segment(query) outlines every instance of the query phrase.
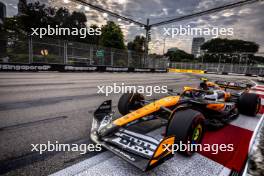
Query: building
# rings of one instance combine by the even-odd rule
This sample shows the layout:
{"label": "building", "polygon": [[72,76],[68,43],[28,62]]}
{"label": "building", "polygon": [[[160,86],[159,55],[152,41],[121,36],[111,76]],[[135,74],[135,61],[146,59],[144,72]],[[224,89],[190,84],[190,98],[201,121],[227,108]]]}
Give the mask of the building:
{"label": "building", "polygon": [[4,61],[1,58],[6,58],[6,46],[7,42],[6,42],[4,33],[2,32],[3,30],[2,31],[2,26],[4,19],[6,16],[6,5],[2,2],[0,2],[0,59],[0,60]]}
{"label": "building", "polygon": [[205,38],[201,37],[196,37],[198,38],[193,38],[192,45],[192,53],[196,59],[198,57],[202,54],[201,51],[201,46],[204,42],[205,44]]}
{"label": "building", "polygon": [[6,5],[4,3],[0,2],[0,24],[3,24],[3,21],[6,16]]}

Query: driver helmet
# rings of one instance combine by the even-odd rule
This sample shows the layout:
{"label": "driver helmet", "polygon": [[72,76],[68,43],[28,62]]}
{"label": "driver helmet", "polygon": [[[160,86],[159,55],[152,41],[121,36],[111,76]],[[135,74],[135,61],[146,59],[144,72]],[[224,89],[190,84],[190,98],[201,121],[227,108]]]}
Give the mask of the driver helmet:
{"label": "driver helmet", "polygon": [[210,94],[206,94],[204,97],[205,99],[210,100],[215,100],[213,101],[217,100],[218,95],[216,94],[218,93],[214,92]]}
{"label": "driver helmet", "polygon": [[206,78],[201,78],[202,83],[201,81],[200,86],[200,88],[204,90],[208,90],[209,89],[207,83],[208,79]]}

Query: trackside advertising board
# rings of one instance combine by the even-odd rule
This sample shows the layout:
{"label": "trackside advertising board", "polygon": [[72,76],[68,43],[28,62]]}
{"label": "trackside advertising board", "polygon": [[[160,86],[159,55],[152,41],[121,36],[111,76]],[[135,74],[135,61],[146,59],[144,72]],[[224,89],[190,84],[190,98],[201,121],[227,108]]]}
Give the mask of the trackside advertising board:
{"label": "trackside advertising board", "polygon": [[28,71],[30,72],[47,71],[70,72],[75,72],[73,71],[80,72],[138,72],[149,73],[147,72],[166,73],[168,69],[158,68],[143,68],[123,67],[102,66],[77,66],[73,65],[53,64],[43,64],[39,63],[33,64],[10,63],[1,63],[0,66],[0,71],[10,71],[14,72],[15,71],[21,72]]}

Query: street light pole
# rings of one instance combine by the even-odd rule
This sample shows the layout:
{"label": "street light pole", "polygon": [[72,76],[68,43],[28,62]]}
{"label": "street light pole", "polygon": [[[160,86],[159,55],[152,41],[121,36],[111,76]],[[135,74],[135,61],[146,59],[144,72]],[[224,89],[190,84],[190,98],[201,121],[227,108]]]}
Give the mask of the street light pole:
{"label": "street light pole", "polygon": [[149,33],[151,29],[151,26],[149,24],[149,19],[147,19],[147,25],[145,26],[146,34],[145,45],[144,58],[143,67],[147,66],[146,65],[146,63],[148,56],[148,51],[149,47],[148,49],[149,39]]}
{"label": "street light pole", "polygon": [[166,40],[167,36],[165,36],[163,40],[164,40],[163,47],[163,56],[165,53],[165,48]]}

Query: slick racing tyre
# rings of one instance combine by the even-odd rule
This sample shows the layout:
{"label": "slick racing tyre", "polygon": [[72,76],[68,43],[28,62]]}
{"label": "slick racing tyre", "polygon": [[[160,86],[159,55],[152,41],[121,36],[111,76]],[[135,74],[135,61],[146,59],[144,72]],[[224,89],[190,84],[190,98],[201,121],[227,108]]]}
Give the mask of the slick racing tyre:
{"label": "slick racing tyre", "polygon": [[144,100],[144,96],[138,93],[126,93],[122,95],[119,100],[118,105],[118,109],[120,113],[120,114],[125,115],[129,113],[131,111],[136,110],[142,107],[142,101]]}
{"label": "slick racing tyre", "polygon": [[[175,144],[180,148],[181,143],[182,144],[200,144],[205,132],[204,124],[205,118],[200,112],[192,109],[188,109],[184,110],[176,111],[173,115],[169,121],[167,128],[166,136],[175,135]],[[186,149],[185,151],[177,151],[180,153],[188,156],[192,155],[195,151],[190,150]]]}
{"label": "slick racing tyre", "polygon": [[238,109],[241,114],[252,116],[256,116],[260,108],[260,99],[258,95],[250,93],[244,93],[239,97],[238,104]]}

